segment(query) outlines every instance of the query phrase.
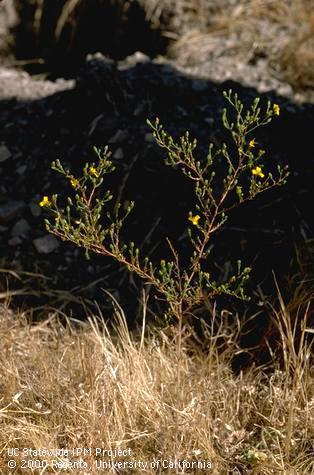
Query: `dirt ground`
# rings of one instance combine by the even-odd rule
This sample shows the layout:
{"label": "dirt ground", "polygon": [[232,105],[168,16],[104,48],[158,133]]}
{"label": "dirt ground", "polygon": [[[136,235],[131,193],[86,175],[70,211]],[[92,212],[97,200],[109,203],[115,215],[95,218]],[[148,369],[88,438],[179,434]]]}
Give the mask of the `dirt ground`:
{"label": "dirt ground", "polygon": [[[313,142],[314,96],[312,87],[296,88],[276,74],[266,58],[255,49],[244,54],[238,45],[244,38],[228,31],[212,37],[206,52],[199,55],[192,47],[189,55],[183,41],[166,54],[151,58],[138,51],[116,61],[97,53],[91,54],[72,76],[56,74],[44,66],[30,73],[30,63],[15,59],[12,49],[13,39],[8,36],[7,24],[15,19],[0,9],[1,58],[0,63],[0,250],[1,268],[25,273],[21,282],[15,274],[3,273],[2,290],[9,288],[29,293],[35,306],[64,304],[64,290],[72,290],[72,294],[92,300],[98,298],[110,315],[110,307],[100,288],[106,288],[113,292],[134,316],[137,306],[137,283],[125,272],[106,260],[98,257],[87,261],[82,251],[48,236],[44,226],[45,213],[38,205],[42,196],[58,192],[62,200],[69,191],[65,182],[49,166],[58,157],[77,174],[86,160],[94,160],[92,146],[109,144],[118,170],[107,185],[124,200],[136,200],[136,210],[130,219],[126,238],[136,242],[156,260],[165,254],[164,236],[171,238],[183,252],[187,244],[186,217],[191,207],[191,189],[184,179],[163,165],[161,152],[153,142],[145,119],[158,116],[168,131],[177,136],[188,129],[199,141],[199,154],[205,153],[209,142],[219,143],[225,137],[221,123],[221,113],[225,104],[221,91],[232,88],[246,104],[259,95],[265,104],[268,98],[280,105],[282,115],[273,124],[259,131],[257,141],[267,152],[268,168],[273,171],[278,163],[290,165],[291,175],[287,185],[268,194],[234,212],[224,229],[214,240],[212,271],[219,280],[226,276],[238,258],[253,268],[250,286],[254,292],[259,287],[269,294],[274,291],[273,271],[284,290],[288,292],[287,276],[300,271],[300,254],[308,255],[313,237],[313,185],[314,181]],[[308,272],[307,258],[302,259],[302,271]],[[16,298],[19,303],[28,302],[26,294]],[[77,311],[76,305],[69,302],[68,308]],[[279,31],[273,31],[274,41]],[[258,305],[258,295],[252,300]]]}

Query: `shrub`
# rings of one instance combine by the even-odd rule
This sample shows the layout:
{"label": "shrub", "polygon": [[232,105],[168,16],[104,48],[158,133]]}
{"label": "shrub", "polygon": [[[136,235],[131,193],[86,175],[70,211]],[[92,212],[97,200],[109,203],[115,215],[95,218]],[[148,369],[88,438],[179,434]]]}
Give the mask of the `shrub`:
{"label": "shrub", "polygon": [[111,210],[112,192],[107,191],[101,195],[99,191],[107,175],[115,170],[110,158],[110,152],[107,146],[102,150],[95,148],[97,162],[85,164],[82,177],[77,178],[57,160],[51,167],[66,177],[74,191],[74,197],[68,197],[65,210],[58,206],[58,196],[44,197],[40,204],[50,209],[54,215],[54,221],[46,220],[47,230],[64,240],[72,242],[78,246],[85,248],[87,256],[91,252],[110,257],[151,285],[168,306],[167,315],[178,319],[180,330],[195,306],[220,294],[226,294],[242,299],[248,299],[244,289],[245,283],[249,277],[250,268],[244,267],[238,260],[236,273],[223,283],[217,283],[203,267],[210,253],[210,242],[212,235],[224,225],[231,210],[243,202],[254,199],[257,195],[275,186],[284,184],[289,173],[286,167],[282,168],[278,165],[276,178],[268,171],[262,162],[266,152],[260,148],[254,137],[254,133],[257,128],[267,124],[280,113],[279,105],[268,102],[266,110],[262,112],[259,98],[255,99],[251,106],[245,110],[237,95],[231,91],[223,93],[225,98],[234,110],[234,119],[230,118],[225,108],[222,117],[223,124],[229,133],[233,142],[228,147],[224,142],[219,149],[214,150],[213,144],[209,145],[207,156],[200,160],[195,158],[196,140],[191,139],[188,132],[177,140],[166,133],[158,118],[155,122],[147,121],[152,130],[156,143],[166,151],[165,164],[182,172],[193,183],[195,200],[186,219],[189,225],[188,236],[192,249],[188,266],[184,267],[180,256],[173,243],[166,239],[173,257],[169,260],[162,259],[159,263],[154,263],[147,257],[141,256],[139,250],[133,242],[124,243],[121,238],[121,230],[134,205],[133,201],[125,208],[120,203]]}

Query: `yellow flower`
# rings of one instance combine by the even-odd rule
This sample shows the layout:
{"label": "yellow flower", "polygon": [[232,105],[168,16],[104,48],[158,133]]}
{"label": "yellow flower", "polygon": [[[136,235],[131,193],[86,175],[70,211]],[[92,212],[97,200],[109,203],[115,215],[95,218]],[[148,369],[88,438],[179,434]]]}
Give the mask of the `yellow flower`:
{"label": "yellow flower", "polygon": [[279,116],[280,114],[280,108],[278,104],[274,104],[273,107],[273,111],[275,115]]}
{"label": "yellow flower", "polygon": [[256,143],[255,139],[251,139],[253,140],[250,140],[249,144],[249,148],[254,148],[256,144]]}
{"label": "yellow flower", "polygon": [[72,177],[70,180],[71,185],[75,190],[79,185],[79,180],[75,179],[77,178]]}
{"label": "yellow flower", "polygon": [[99,173],[98,172],[94,166],[92,166],[89,168],[89,172],[96,177],[99,177]]}
{"label": "yellow flower", "polygon": [[42,200],[39,204],[41,207],[47,207],[51,206],[52,203],[51,202],[48,197],[49,196],[44,196]]}
{"label": "yellow flower", "polygon": [[266,177],[265,176],[263,172],[262,171],[261,167],[257,166],[256,167],[255,169],[252,169],[252,173],[254,176],[258,176],[262,178]]}
{"label": "yellow flower", "polygon": [[192,215],[188,217],[189,221],[191,221],[193,225],[198,225],[198,221],[200,220],[200,216],[198,215],[192,216]]}

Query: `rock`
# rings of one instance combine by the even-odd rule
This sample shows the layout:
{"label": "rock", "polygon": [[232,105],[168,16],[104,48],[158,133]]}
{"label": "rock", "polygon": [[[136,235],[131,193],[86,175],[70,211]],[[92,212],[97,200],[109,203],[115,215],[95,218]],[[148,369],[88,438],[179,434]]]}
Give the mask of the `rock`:
{"label": "rock", "polygon": [[9,221],[13,219],[24,209],[26,205],[23,201],[18,201],[12,200],[0,205],[0,221]]}
{"label": "rock", "polygon": [[44,254],[48,254],[52,252],[58,248],[60,244],[58,240],[52,235],[46,235],[46,236],[33,240],[33,243],[38,253]]}
{"label": "rock", "polygon": [[214,125],[215,121],[216,120],[212,117],[206,117],[205,119],[204,117],[204,122],[209,125],[212,126]]}
{"label": "rock", "polygon": [[140,51],[136,51],[135,53],[127,58],[127,60],[132,58],[132,61],[130,62],[149,62],[151,61],[149,56]]}
{"label": "rock", "polygon": [[129,135],[128,131],[119,129],[109,140],[108,143],[111,144],[120,144],[124,142],[128,139]]}
{"label": "rock", "polygon": [[11,154],[10,150],[5,146],[7,145],[0,145],[0,162],[4,162],[10,158],[12,154]]}
{"label": "rock", "polygon": [[36,217],[40,216],[42,211],[39,205],[33,202],[32,201],[29,205],[30,210],[32,215]]}
{"label": "rock", "polygon": [[31,227],[27,221],[23,218],[16,222],[11,231],[11,236],[15,237],[18,236],[22,236],[28,233],[31,229]]}
{"label": "rock", "polygon": [[114,152],[113,157],[114,158],[120,160],[118,159],[123,159],[124,157],[124,153],[122,148],[120,147]]}
{"label": "rock", "polygon": [[24,175],[25,171],[26,171],[27,167],[26,165],[20,165],[16,170],[19,175]]}
{"label": "rock", "polygon": [[129,67],[137,64],[138,63],[146,63],[151,61],[150,57],[140,51],[136,51],[136,52],[126,57],[124,61],[122,62],[124,63]]}

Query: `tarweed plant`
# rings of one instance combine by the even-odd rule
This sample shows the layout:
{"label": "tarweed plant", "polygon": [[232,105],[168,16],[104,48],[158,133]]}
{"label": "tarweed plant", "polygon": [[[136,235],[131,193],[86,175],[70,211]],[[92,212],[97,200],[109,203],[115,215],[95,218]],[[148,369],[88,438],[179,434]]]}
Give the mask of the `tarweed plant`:
{"label": "tarweed plant", "polygon": [[[65,209],[59,207],[57,194],[50,197],[44,196],[40,205],[49,208],[54,215],[54,220],[45,220],[47,230],[62,239],[72,242],[78,246],[86,249],[87,258],[91,252],[110,257],[151,285],[157,293],[168,305],[167,315],[176,318],[179,324],[179,335],[186,319],[197,305],[220,294],[226,294],[242,299],[248,299],[244,288],[251,269],[237,262],[237,270],[226,282],[218,283],[203,267],[209,256],[211,236],[222,227],[228,218],[228,213],[238,205],[275,186],[285,184],[289,172],[286,167],[282,168],[278,164],[276,176],[269,172],[264,150],[259,147],[254,135],[256,129],[267,124],[280,113],[279,105],[268,102],[266,109],[262,111],[258,97],[246,111],[237,94],[230,91],[223,94],[235,112],[233,120],[224,108],[222,120],[234,143],[232,147],[223,143],[221,147],[215,150],[213,144],[209,145],[207,156],[200,160],[195,157],[196,139],[191,139],[188,131],[177,141],[165,131],[158,118],[153,122],[147,120],[157,144],[166,151],[165,164],[182,172],[193,184],[195,201],[187,215],[188,237],[192,249],[188,266],[183,266],[181,257],[172,242],[166,239],[172,256],[170,260],[163,259],[158,263],[154,263],[147,257],[140,255],[139,248],[132,242],[126,243],[121,240],[121,230],[128,216],[134,208],[134,201],[124,207],[121,203],[111,208],[110,203],[113,197],[110,191],[106,191],[100,196],[98,189],[102,186],[107,175],[113,172],[115,168],[110,158],[111,154],[107,146],[102,149],[94,148],[98,160],[93,163],[86,163],[81,177],[76,177],[57,160],[52,164],[52,168],[65,176],[73,190],[75,196],[68,196]],[[225,171],[224,176],[216,172],[217,168]]]}

